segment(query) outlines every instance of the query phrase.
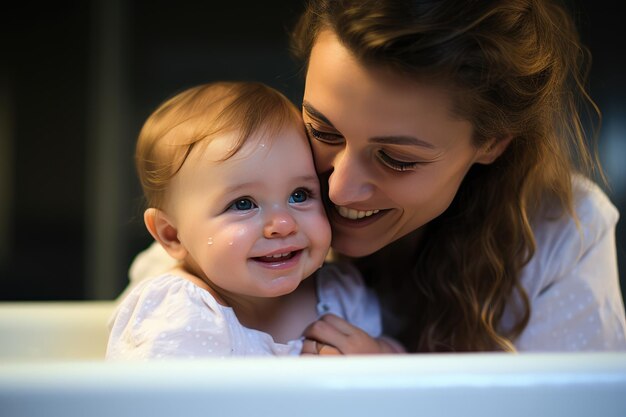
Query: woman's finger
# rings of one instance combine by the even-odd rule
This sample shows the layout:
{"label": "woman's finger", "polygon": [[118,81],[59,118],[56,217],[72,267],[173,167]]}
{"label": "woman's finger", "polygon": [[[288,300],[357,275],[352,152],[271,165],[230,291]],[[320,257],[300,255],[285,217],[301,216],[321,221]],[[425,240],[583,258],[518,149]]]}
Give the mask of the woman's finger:
{"label": "woman's finger", "polygon": [[371,337],[368,333],[357,327],[352,325],[340,317],[330,314],[328,314],[313,323],[306,329],[304,334],[307,338],[316,340],[319,342],[330,345],[339,350],[343,355],[352,354],[369,354],[392,353],[392,350],[387,343],[382,342],[378,339]]}
{"label": "woman's finger", "polygon": [[303,334],[305,338],[315,340],[319,343],[327,344],[338,348],[342,351],[341,346],[345,343],[346,335],[338,330],[330,323],[323,320],[317,320],[309,325],[304,331]]}
{"label": "woman's finger", "polygon": [[361,332],[361,329],[351,324],[345,320],[333,314],[327,314],[323,316],[319,319],[331,325],[336,329],[348,337],[356,332]]}
{"label": "woman's finger", "polygon": [[318,345],[317,341],[308,338],[303,341],[303,345],[301,353],[301,355],[318,355],[319,353],[317,343]]}
{"label": "woman's finger", "polygon": [[300,355],[341,355],[342,353],[336,348],[327,344],[310,339],[305,339],[303,343],[303,347]]}
{"label": "woman's finger", "polygon": [[332,346],[325,344],[318,344],[318,351],[319,355],[342,355],[342,352],[338,349]]}

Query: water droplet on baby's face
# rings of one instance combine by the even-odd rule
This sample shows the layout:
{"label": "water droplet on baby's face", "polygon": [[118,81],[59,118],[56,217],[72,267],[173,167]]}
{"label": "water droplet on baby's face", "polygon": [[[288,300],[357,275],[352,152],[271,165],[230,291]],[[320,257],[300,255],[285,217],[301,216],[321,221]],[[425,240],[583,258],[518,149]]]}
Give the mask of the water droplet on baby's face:
{"label": "water droplet on baby's face", "polygon": [[232,246],[234,242],[232,241],[231,240],[228,244],[231,246]]}
{"label": "water droplet on baby's face", "polygon": [[208,245],[212,245],[213,243],[213,238],[209,238],[207,243]]}

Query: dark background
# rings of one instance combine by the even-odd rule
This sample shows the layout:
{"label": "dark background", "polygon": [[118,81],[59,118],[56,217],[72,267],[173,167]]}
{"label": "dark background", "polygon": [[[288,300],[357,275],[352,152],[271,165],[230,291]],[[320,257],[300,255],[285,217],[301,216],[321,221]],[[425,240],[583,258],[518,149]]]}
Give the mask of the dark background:
{"label": "dark background", "polygon": [[[302,0],[232,2],[192,1],[104,0],[29,3],[4,10],[0,23],[0,243],[0,300],[54,300],[113,299],[127,285],[127,270],[134,256],[152,241],[142,223],[139,187],[132,161],[135,138],[144,120],[162,100],[189,86],[213,80],[242,79],[262,81],[282,91],[296,103],[301,101],[303,78],[287,50],[287,32],[304,6]],[[621,40],[626,39],[625,25],[613,2],[569,0],[584,40],[594,54],[590,90],[605,115],[599,152],[612,185],[609,194],[622,213],[626,213],[626,51]],[[621,220],[618,226],[618,251],[621,272],[626,270],[626,228]]]}

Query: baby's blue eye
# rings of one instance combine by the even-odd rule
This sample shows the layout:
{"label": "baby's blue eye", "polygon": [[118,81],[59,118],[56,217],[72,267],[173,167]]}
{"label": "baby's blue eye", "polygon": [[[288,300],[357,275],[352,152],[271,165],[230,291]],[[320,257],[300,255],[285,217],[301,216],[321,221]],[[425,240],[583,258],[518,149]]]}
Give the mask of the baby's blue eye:
{"label": "baby's blue eye", "polygon": [[290,204],[291,203],[301,203],[307,200],[309,195],[307,191],[302,189],[298,189],[292,193],[289,199]]}
{"label": "baby's blue eye", "polygon": [[249,199],[247,198],[243,198],[236,201],[229,207],[230,209],[243,211],[250,210],[254,208],[255,208],[255,204]]}

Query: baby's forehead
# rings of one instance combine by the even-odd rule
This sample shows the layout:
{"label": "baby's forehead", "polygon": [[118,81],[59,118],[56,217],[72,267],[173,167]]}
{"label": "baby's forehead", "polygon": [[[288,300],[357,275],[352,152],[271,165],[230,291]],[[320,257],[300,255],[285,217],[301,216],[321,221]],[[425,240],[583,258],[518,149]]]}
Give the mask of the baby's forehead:
{"label": "baby's forehead", "polygon": [[[269,151],[274,145],[284,141],[301,141],[308,144],[308,140],[305,133],[302,125],[293,123],[284,123],[279,127],[269,128],[263,127],[243,138],[240,131],[234,130],[228,131],[201,142],[197,144],[190,157],[194,156],[200,158],[216,163],[245,158],[258,151]],[[289,131],[290,133],[286,135],[284,131]]]}
{"label": "baby's forehead", "polygon": [[[201,142],[197,144],[195,151],[189,156],[193,158],[195,152],[195,157],[214,162],[221,162],[230,159],[229,157],[238,147],[239,132],[234,130],[233,131],[225,132],[216,136]],[[245,146],[245,142],[249,142],[247,137],[244,141],[243,146]]]}
{"label": "baby's forehead", "polygon": [[[309,144],[305,134],[296,129],[288,129],[276,134],[252,135],[241,142],[233,153],[233,148],[238,142],[238,132],[233,132],[215,137],[203,144],[197,143],[190,153],[176,176],[176,183],[199,183],[198,179],[202,176],[208,176],[216,187],[220,186],[220,179],[229,182],[236,178],[247,178],[246,181],[261,181],[260,173],[274,172],[276,168],[285,175],[287,171],[299,176],[316,176]],[[285,160],[293,160],[300,161],[295,165],[291,165],[287,170]]]}

